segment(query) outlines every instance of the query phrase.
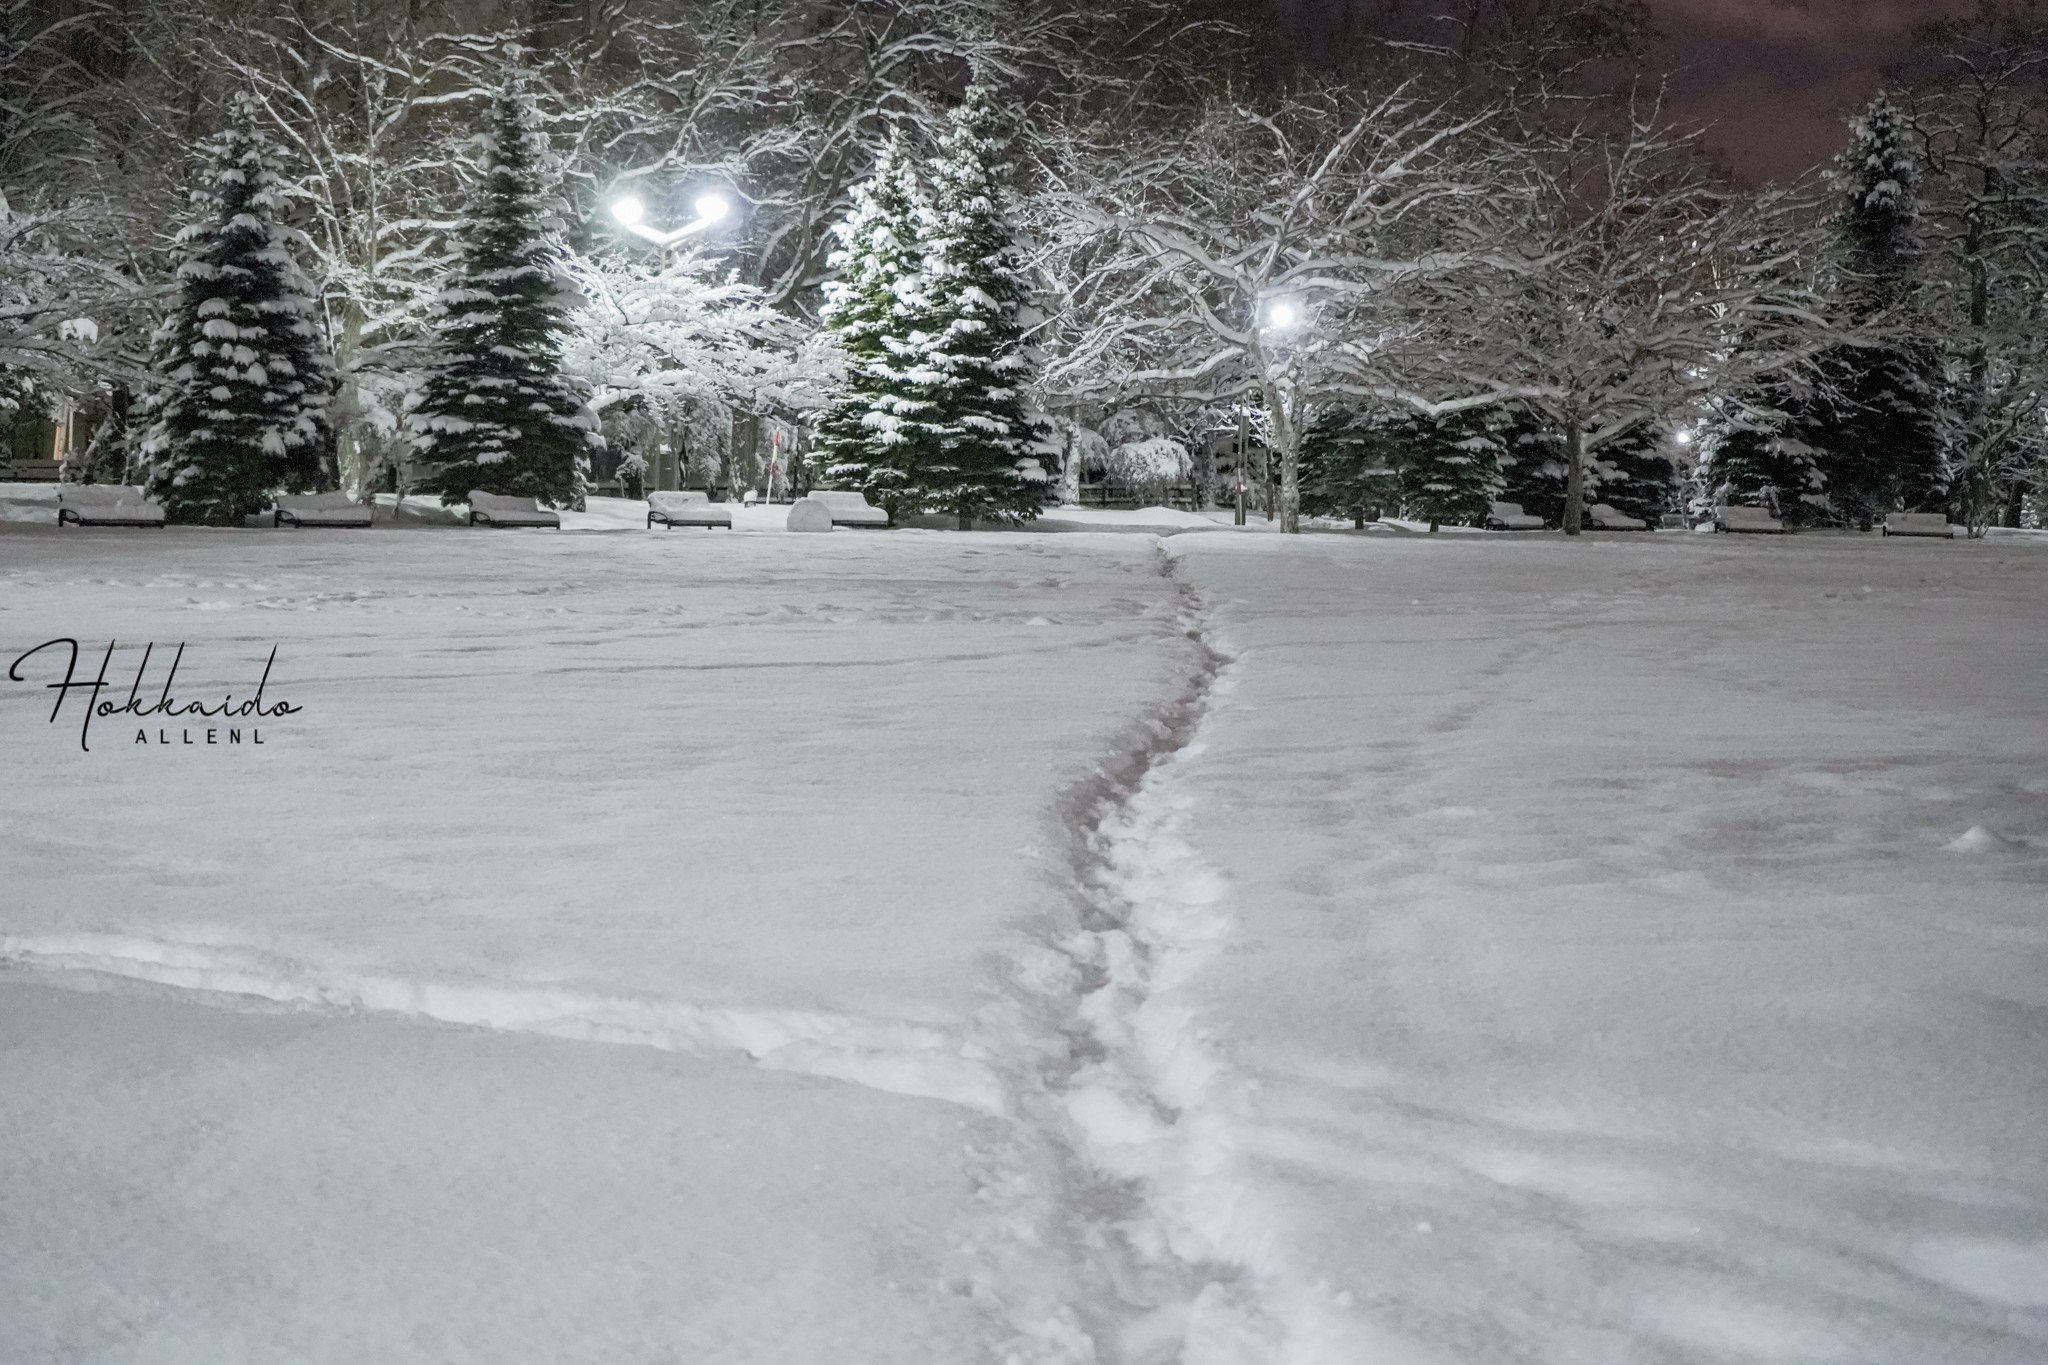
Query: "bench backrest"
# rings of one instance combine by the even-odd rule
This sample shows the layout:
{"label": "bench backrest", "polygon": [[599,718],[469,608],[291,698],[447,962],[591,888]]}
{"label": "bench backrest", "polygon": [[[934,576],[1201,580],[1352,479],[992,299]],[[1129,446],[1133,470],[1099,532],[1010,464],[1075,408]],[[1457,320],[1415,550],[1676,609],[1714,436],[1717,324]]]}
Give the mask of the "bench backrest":
{"label": "bench backrest", "polygon": [[696,505],[709,505],[708,493],[701,491],[658,491],[649,494],[647,500],[650,506],[658,510]]}
{"label": "bench backrest", "polygon": [[1778,519],[1767,508],[1751,506],[1723,506],[1714,509],[1714,519],[1727,524],[1775,526],[1779,524]]}
{"label": "bench backrest", "polygon": [[1604,518],[1627,518],[1627,515],[1611,505],[1602,503],[1592,504],[1589,511]]}
{"label": "bench backrest", "polygon": [[356,510],[360,506],[344,492],[338,490],[312,494],[278,496],[275,501],[277,508],[290,511]]}
{"label": "bench backrest", "polygon": [[1947,530],[1950,526],[1946,513],[1937,512],[1893,512],[1886,515],[1886,523],[1894,529],[1904,528],[1918,530]]}
{"label": "bench backrest", "polygon": [[469,495],[469,503],[472,509],[493,512],[537,514],[542,510],[534,498],[496,495],[473,489]]}
{"label": "bench backrest", "polygon": [[1492,515],[1498,518],[1519,517],[1526,515],[1521,504],[1510,502],[1494,502],[1490,504]]}
{"label": "bench backrest", "polygon": [[824,504],[828,509],[836,511],[857,511],[880,510],[870,507],[861,491],[850,491],[814,490],[808,496]]}
{"label": "bench backrest", "polygon": [[72,507],[108,507],[122,504],[139,505],[147,504],[150,500],[141,488],[124,485],[95,484],[91,485],[62,485],[58,494],[60,505]]}

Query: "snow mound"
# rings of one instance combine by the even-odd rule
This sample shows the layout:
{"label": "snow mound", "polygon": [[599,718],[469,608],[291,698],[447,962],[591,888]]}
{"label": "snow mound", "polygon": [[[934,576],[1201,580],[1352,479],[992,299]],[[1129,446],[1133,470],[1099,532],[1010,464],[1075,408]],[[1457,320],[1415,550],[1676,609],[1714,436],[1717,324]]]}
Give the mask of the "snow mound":
{"label": "snow mound", "polygon": [[0,935],[0,964],[50,971],[84,971],[175,987],[251,997],[276,1004],[408,1017],[474,1028],[698,1054],[738,1052],[767,1069],[828,1077],[890,1093],[935,1099],[998,1116],[1008,1110],[1005,1089],[978,1055],[940,1030],[902,1021],[854,1019],[819,1010],[707,1006],[685,1001],[596,996],[557,989],[369,972],[277,961],[259,953],[94,933],[40,936]]}
{"label": "snow mound", "polygon": [[1979,854],[1996,852],[2020,847],[2018,842],[2001,835],[1980,824],[1973,826],[1962,835],[1944,846],[1946,851],[1970,854]]}
{"label": "snow mound", "polygon": [[830,513],[823,503],[807,498],[794,503],[789,509],[786,520],[787,529],[794,532],[832,532],[833,526]]}

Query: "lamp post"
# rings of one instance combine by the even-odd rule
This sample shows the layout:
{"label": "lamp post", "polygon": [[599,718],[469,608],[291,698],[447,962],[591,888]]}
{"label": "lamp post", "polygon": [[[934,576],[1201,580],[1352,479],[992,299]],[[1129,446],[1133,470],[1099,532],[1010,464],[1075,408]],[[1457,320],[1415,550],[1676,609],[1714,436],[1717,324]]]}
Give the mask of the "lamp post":
{"label": "lamp post", "polygon": [[[1283,338],[1294,331],[1305,319],[1305,310],[1295,298],[1281,296],[1266,299],[1259,311],[1262,322],[1261,331]],[[1273,521],[1277,499],[1274,481],[1274,451],[1269,438],[1262,455],[1263,499],[1263,514],[1266,521]],[[1286,414],[1273,413],[1272,432],[1279,435]],[[1267,383],[1268,392],[1274,391],[1275,386]],[[1262,367],[1267,363],[1261,356]]]}
{"label": "lamp post", "polygon": [[635,196],[628,194],[613,200],[610,206],[614,218],[624,228],[664,249],[672,248],[691,236],[709,229],[725,219],[730,212],[730,203],[723,193],[709,191],[698,196],[693,204],[697,217],[682,227],[666,231],[649,226],[645,221],[645,205]]}

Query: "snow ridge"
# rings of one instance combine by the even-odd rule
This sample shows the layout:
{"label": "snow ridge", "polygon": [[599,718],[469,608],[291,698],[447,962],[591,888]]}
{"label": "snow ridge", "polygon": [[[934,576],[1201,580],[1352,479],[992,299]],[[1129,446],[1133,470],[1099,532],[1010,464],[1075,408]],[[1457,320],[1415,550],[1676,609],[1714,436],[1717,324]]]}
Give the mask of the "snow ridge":
{"label": "snow ridge", "polygon": [[1282,1261],[1278,1220],[1265,1213],[1244,1175],[1236,1112],[1245,1087],[1218,1059],[1188,988],[1226,948],[1235,930],[1222,879],[1189,843],[1182,769],[1202,752],[1201,728],[1215,698],[1228,690],[1232,660],[1213,643],[1204,607],[1163,543],[1159,566],[1175,585],[1191,662],[1183,688],[1148,723],[1122,763],[1078,794],[1070,806],[1077,926],[1018,965],[1045,1037],[1034,1087],[1015,1107],[1059,1148],[1068,1244],[1078,1253],[1089,1339],[1082,1348],[1033,1358],[1126,1365],[1239,1365],[1356,1360],[1357,1343],[1327,1291],[1301,1284]]}
{"label": "snow ridge", "polygon": [[254,998],[293,1007],[387,1014],[460,1026],[696,1054],[741,1052],[764,1068],[833,1078],[891,1093],[937,1099],[996,1116],[1007,1113],[1007,1094],[979,1047],[927,1026],[796,1009],[758,1009],[582,994],[569,989],[402,976],[300,964],[246,950],[90,933],[0,937],[0,965],[57,973],[85,972],[183,989]]}

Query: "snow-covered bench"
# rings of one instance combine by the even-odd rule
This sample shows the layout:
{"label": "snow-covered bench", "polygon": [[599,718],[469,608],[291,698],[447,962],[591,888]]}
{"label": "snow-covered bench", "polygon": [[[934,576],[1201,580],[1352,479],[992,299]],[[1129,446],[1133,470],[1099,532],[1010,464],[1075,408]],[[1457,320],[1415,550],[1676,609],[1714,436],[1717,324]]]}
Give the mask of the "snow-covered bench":
{"label": "snow-covered bench", "polygon": [[1787,531],[1784,523],[1766,508],[1753,506],[1720,506],[1711,510],[1715,532],[1742,533],[1783,534]]}
{"label": "snow-covered bench", "polygon": [[889,526],[888,512],[867,503],[863,494],[857,491],[814,491],[807,496],[812,500],[824,504],[834,526],[885,528]]}
{"label": "snow-covered bench", "polygon": [[1485,525],[1491,528],[1510,530],[1544,530],[1545,524],[1542,518],[1526,514],[1520,503],[1506,502],[1491,502]]}
{"label": "snow-covered bench", "polygon": [[700,491],[659,491],[648,494],[647,528],[660,524],[671,529],[677,526],[714,527],[732,528],[732,513],[728,507],[711,504],[707,493]]}
{"label": "snow-covered bench", "polygon": [[561,520],[555,511],[540,508],[536,499],[496,495],[473,489],[468,498],[470,508],[469,523],[501,527],[542,527],[559,529]]}
{"label": "snow-covered bench", "polygon": [[62,485],[58,495],[58,525],[68,523],[80,526],[111,526],[162,527],[166,521],[165,508],[160,504],[151,500],[141,488],[122,485]]}
{"label": "snow-covered bench", "polygon": [[1954,538],[1956,528],[1948,520],[1945,513],[1892,512],[1886,515],[1881,531],[1883,536],[1916,536]]}
{"label": "snow-covered bench", "polygon": [[1632,517],[1607,504],[1594,504],[1587,511],[1588,519],[1595,528],[1604,530],[1637,531],[1648,530],[1647,521]]}
{"label": "snow-covered bench", "polygon": [[373,506],[354,502],[345,492],[331,491],[317,494],[280,496],[276,498],[273,513],[273,526],[359,528],[372,526],[374,518]]}

